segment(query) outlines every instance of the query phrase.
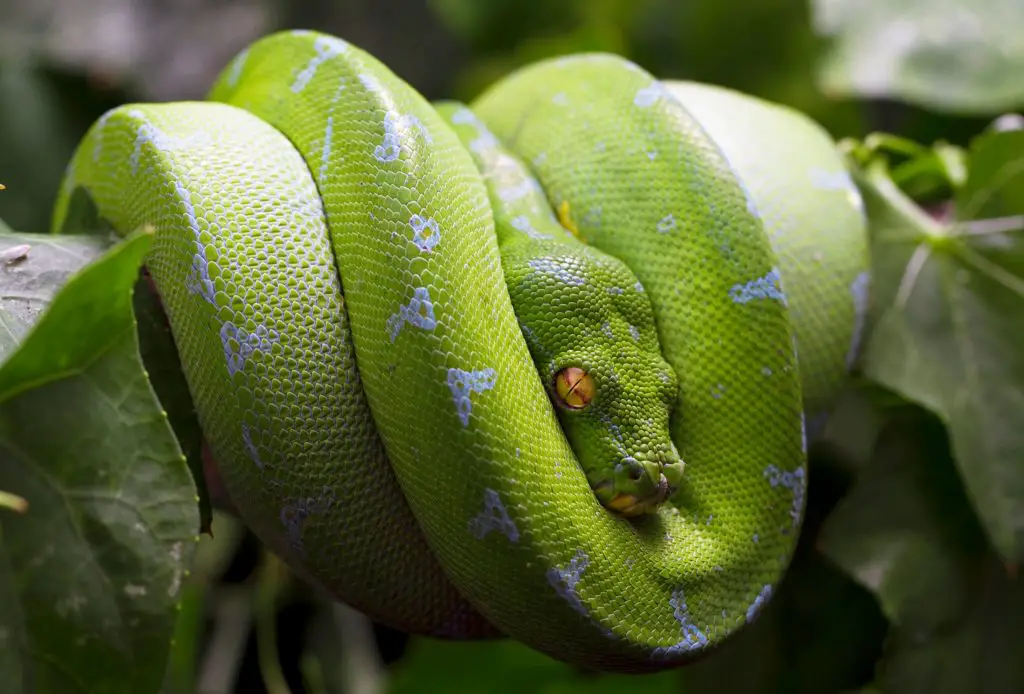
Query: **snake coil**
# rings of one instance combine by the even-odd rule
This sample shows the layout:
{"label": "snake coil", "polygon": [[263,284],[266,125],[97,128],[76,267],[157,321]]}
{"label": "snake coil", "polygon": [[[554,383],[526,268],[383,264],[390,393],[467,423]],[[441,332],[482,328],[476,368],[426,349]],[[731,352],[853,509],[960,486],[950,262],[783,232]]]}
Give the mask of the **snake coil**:
{"label": "snake coil", "polygon": [[626,520],[598,504],[561,431],[508,297],[486,187],[466,149],[429,102],[370,55],[345,41],[316,32],[288,31],[260,38],[231,61],[204,102],[124,105],[97,120],[70,163],[52,223],[61,229],[73,193],[84,190],[115,229],[126,233],[147,222],[157,230],[146,263],[162,298],[201,424],[231,496],[245,522],[302,577],[374,618],[410,632],[449,638],[481,638],[505,633],[563,661],[605,670],[642,671],[686,663],[757,617],[790,561],[802,517],[806,482],[806,433],[829,407],[856,346],[866,290],[866,242],[859,198],[827,134],[806,118],[777,106],[706,85],[660,81],[621,57],[593,53],[542,61],[504,77],[469,106],[492,133],[528,164],[553,207],[567,208],[582,240],[623,260],[637,276],[651,303],[664,354],[681,384],[670,432],[687,465],[681,490],[656,513]]}

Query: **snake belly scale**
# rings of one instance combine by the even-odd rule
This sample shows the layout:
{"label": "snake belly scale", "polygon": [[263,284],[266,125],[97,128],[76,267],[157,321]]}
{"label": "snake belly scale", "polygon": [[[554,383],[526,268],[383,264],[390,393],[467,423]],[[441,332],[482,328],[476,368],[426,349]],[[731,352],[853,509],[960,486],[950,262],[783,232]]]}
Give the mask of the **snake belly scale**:
{"label": "snake belly scale", "polygon": [[[800,530],[807,477],[804,402],[824,413],[842,382],[863,314],[866,251],[860,203],[825,133],[796,114],[723,90],[657,80],[631,62],[612,55],[585,55],[542,61],[502,78],[468,107],[488,133],[526,165],[553,212],[589,248],[620,260],[638,280],[630,290],[647,297],[660,350],[678,385],[666,431],[686,466],[674,494],[654,511],[627,519],[599,500],[552,403],[550,384],[533,359],[505,282],[490,189],[452,122],[375,58],[341,39],[315,32],[286,30],[257,40],[223,70],[205,102],[125,105],[101,116],[78,146],[54,208],[53,231],[62,230],[73,193],[87,192],[103,218],[123,234],[149,223],[156,231],[146,263],[163,301],[201,424],[233,502],[246,523],[302,577],[374,618],[413,633],[464,639],[506,634],[563,661],[598,669],[639,672],[688,663],[755,618],[784,574]],[[750,152],[759,124],[794,142],[797,156],[765,163]]]}

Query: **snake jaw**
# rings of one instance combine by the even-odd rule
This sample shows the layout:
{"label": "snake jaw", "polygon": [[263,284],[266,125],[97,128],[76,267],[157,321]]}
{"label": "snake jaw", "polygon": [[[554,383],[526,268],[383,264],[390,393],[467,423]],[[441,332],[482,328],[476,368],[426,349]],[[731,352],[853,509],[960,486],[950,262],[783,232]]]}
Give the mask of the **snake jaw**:
{"label": "snake jaw", "polygon": [[608,499],[603,498],[601,491],[610,492],[614,486],[610,483],[604,483],[596,489],[599,499],[605,507],[623,517],[631,518],[654,512],[674,494],[680,483],[684,464],[681,462],[664,466],[654,489],[651,493],[640,496],[631,493],[623,492],[615,495]]}
{"label": "snake jaw", "polygon": [[654,460],[641,456],[628,456],[616,466],[612,475],[605,474],[590,479],[591,486],[599,502],[610,511],[624,518],[631,518],[655,512],[674,495],[681,485],[685,467],[685,463],[674,444],[670,442],[659,451]]}
{"label": "snake jaw", "polygon": [[608,508],[625,517],[634,517],[643,513],[640,503],[637,497],[631,494],[622,493],[614,497],[604,505]]}
{"label": "snake jaw", "polygon": [[627,493],[618,494],[604,505],[611,510],[626,518],[631,518],[655,512],[668,497],[671,489],[666,479],[662,475],[654,493],[644,497],[640,497]]}

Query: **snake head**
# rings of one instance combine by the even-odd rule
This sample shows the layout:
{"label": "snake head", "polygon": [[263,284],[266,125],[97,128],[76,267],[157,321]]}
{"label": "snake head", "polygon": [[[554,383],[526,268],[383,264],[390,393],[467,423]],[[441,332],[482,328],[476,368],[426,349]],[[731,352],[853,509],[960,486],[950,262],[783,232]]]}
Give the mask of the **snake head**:
{"label": "snake head", "polygon": [[506,281],[523,333],[542,379],[546,381],[561,427],[598,500],[611,511],[626,518],[654,511],[680,486],[684,464],[670,434],[670,416],[678,397],[678,377],[662,355],[650,301],[634,274],[618,259],[583,244],[552,244],[548,249],[533,244],[526,258],[503,252]]}

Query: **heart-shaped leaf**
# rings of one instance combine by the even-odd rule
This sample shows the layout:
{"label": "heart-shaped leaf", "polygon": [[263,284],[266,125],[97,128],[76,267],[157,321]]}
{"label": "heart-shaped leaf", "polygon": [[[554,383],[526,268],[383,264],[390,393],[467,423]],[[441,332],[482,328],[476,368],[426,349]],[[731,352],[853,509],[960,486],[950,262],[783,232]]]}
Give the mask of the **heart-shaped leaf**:
{"label": "heart-shaped leaf", "polygon": [[1008,563],[1024,559],[1024,400],[1024,193],[1024,136],[1019,130],[987,134],[976,142],[969,155],[967,180],[960,190],[955,221],[949,225],[935,221],[914,205],[892,182],[881,159],[854,171],[868,208],[872,238],[874,329],[867,348],[865,372],[872,380],[936,412],[950,430],[954,454],[968,495],[994,546]]}

